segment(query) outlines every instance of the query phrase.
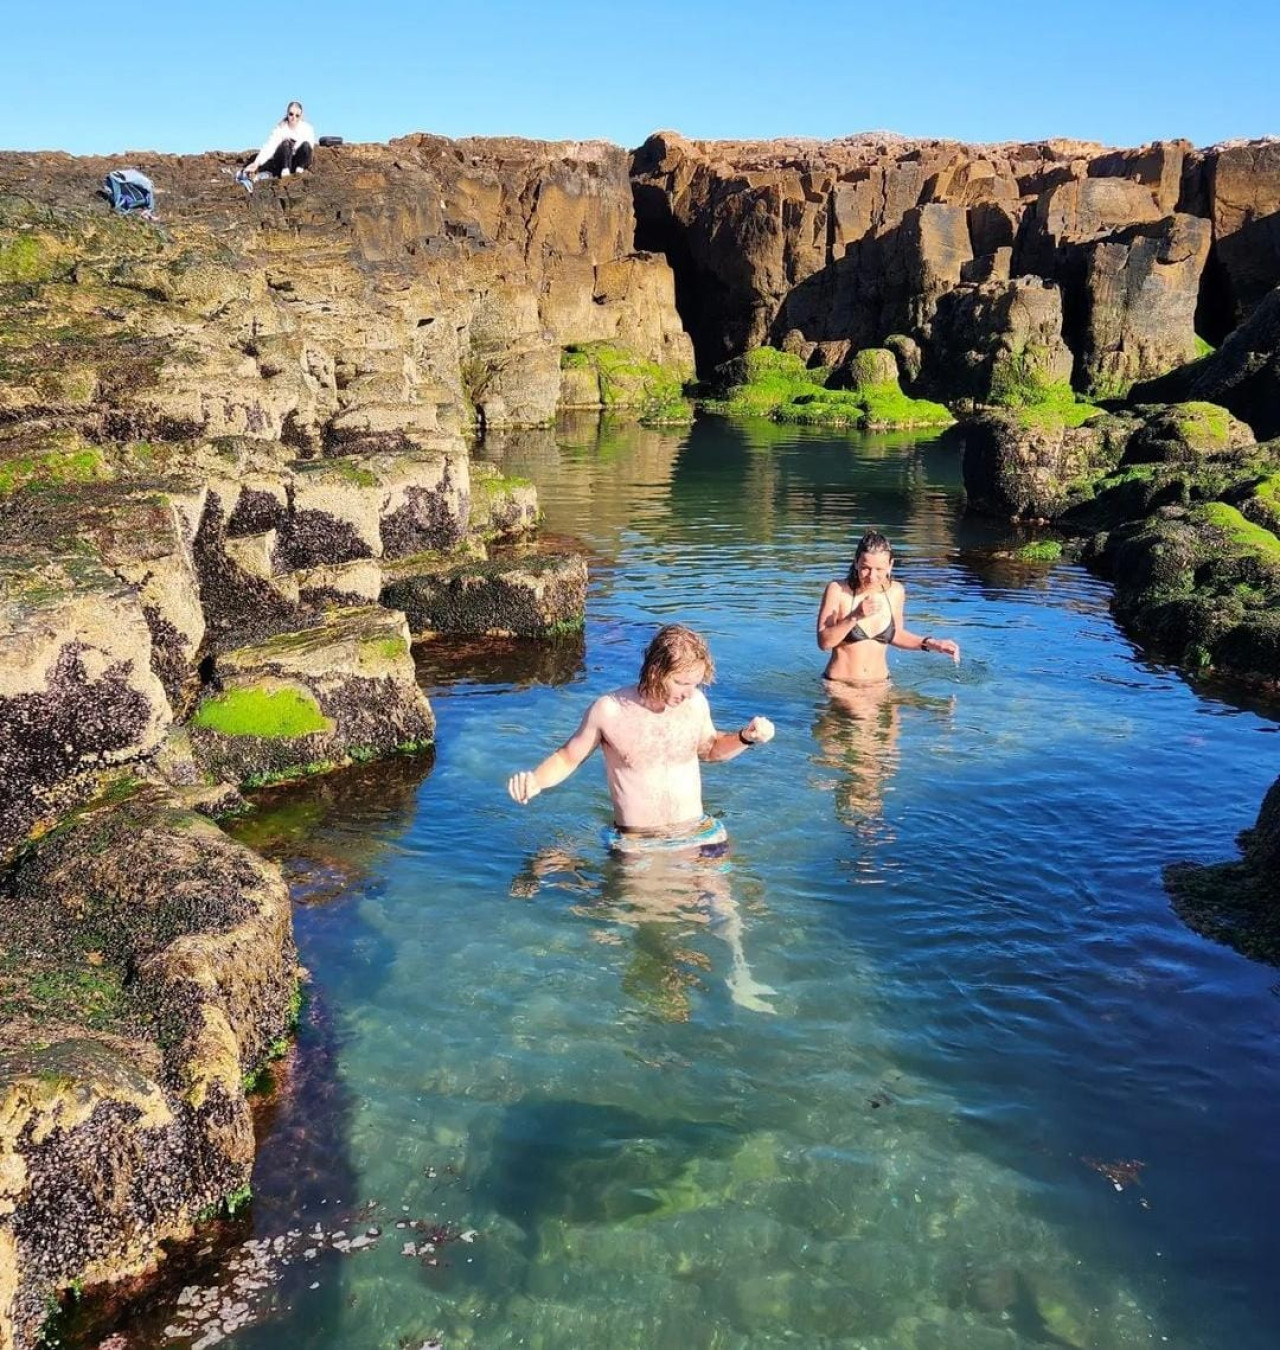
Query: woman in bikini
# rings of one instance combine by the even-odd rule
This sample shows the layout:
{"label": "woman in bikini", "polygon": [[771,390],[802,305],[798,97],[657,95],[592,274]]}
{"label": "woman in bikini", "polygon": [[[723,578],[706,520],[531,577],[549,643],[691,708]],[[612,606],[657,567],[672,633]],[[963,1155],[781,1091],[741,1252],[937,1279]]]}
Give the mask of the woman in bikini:
{"label": "woman in bikini", "polygon": [[905,593],[902,584],[892,579],[893,554],[888,540],[877,531],[868,531],[860,540],[846,580],[831,580],[825,589],[817,621],[816,636],[820,650],[831,653],[823,679],[842,685],[869,685],[887,681],[889,674],[886,652],[889,645],[903,650],[938,652],[959,661],[959,645],[951,639],[916,635],[904,626]]}

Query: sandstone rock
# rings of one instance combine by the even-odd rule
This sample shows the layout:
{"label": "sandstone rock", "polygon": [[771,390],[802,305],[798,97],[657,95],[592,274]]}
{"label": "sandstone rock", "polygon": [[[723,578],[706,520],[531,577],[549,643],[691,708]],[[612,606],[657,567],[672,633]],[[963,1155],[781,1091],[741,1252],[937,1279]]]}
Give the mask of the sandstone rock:
{"label": "sandstone rock", "polygon": [[162,1242],[189,1237],[198,1217],[247,1182],[254,1152],[253,1127],[242,1084],[291,1025],[297,978],[288,893],[277,870],[153,789],[89,809],[23,858],[0,902],[0,935],[11,958],[3,977],[7,1020],[0,1036],[0,1238],[6,1275],[0,1326],[14,1344],[32,1344],[52,1293],[77,1280],[91,1285],[151,1269]]}
{"label": "sandstone rock", "polygon": [[164,688],[152,668],[152,641],[138,593],[91,557],[75,553],[59,554],[0,545],[0,855],[20,844],[34,828],[91,795],[100,769],[149,753],[160,742],[173,716]]}
{"label": "sandstone rock", "polygon": [[[38,415],[52,410],[109,416],[136,435],[237,434],[284,439],[309,455],[326,445],[349,451],[399,444],[405,437],[458,432],[479,410],[489,423],[549,421],[559,392],[558,351],[572,341],[620,341],[650,361],[691,364],[666,261],[633,251],[633,211],[626,153],[601,143],[453,142],[419,135],[388,146],[345,146],[339,155],[319,154],[315,173],[295,182],[264,183],[251,199],[227,190],[225,157],[143,156],[138,162],[166,191],[166,231],[103,229],[91,200],[108,162],[12,154],[0,156],[0,203],[39,199],[54,209],[39,214],[17,205],[0,210],[0,231],[24,229],[22,284],[37,285],[28,328],[48,322],[49,341],[64,331],[70,292],[80,289],[85,341],[72,347],[63,338],[53,372],[40,373],[46,339],[23,340],[31,378],[0,381],[0,403]],[[111,341],[122,326],[136,340],[125,351]]]}
{"label": "sandstone rock", "polygon": [[1145,184],[1108,177],[1095,177],[1070,180],[1046,192],[1036,203],[1035,221],[1055,246],[1098,239],[1138,224],[1154,223],[1169,214],[1157,204],[1155,193]]}
{"label": "sandstone rock", "polygon": [[351,562],[323,565],[297,572],[294,577],[301,601],[309,606],[327,608],[349,608],[377,603],[382,588],[383,576],[381,564],[373,560],[357,560]]}
{"label": "sandstone rock", "polygon": [[[206,628],[206,646],[213,651],[224,650],[274,634],[304,627],[318,619],[315,608],[303,602],[295,581],[284,575],[312,537],[306,530],[312,520],[304,515],[300,527],[291,528],[288,537],[293,555],[282,558],[278,533],[273,530],[262,535],[228,538],[228,521],[235,517],[240,495],[239,485],[231,481],[210,486],[192,548]],[[317,507],[316,534],[335,547],[340,543],[349,546],[345,556],[351,557],[349,536],[336,529],[330,536],[323,533],[324,518]],[[372,527],[376,535],[376,517]]]}
{"label": "sandstone rock", "polygon": [[1280,286],[1259,302],[1248,319],[1229,336],[1218,351],[1134,391],[1134,395],[1145,400],[1201,400],[1219,404],[1250,424],[1254,432],[1263,439],[1280,435]]}
{"label": "sandstone rock", "polygon": [[1082,249],[1086,311],[1081,368],[1086,387],[1097,395],[1113,396],[1127,392],[1134,382],[1160,375],[1192,359],[1196,351],[1194,322],[1201,278],[1211,237],[1208,223],[1196,217],[1178,214],[1148,226],[1137,226]]}
{"label": "sandstone rock", "polygon": [[389,571],[381,603],[403,609],[414,637],[442,632],[488,634],[503,636],[544,636],[581,625],[585,604],[587,572],[585,560],[577,555],[524,554],[511,558],[442,568],[429,572],[417,571],[410,560],[400,571]]}
{"label": "sandstone rock", "polygon": [[929,204],[907,212],[900,227],[904,245],[909,299],[907,307],[908,322],[918,331],[927,332],[940,297],[960,282],[963,268],[973,257],[968,225],[968,213],[962,208],[937,204]]}
{"label": "sandstone rock", "polygon": [[378,606],[326,612],[322,622],[304,631],[281,635],[256,645],[221,653],[212,670],[217,692],[209,692],[194,712],[188,732],[196,759],[213,779],[253,784],[303,775],[356,761],[423,747],[435,737],[432,710],[416,684],[404,615]]}
{"label": "sandstone rock", "polygon": [[943,398],[1012,405],[1038,403],[1050,389],[1067,387],[1072,373],[1072,356],[1063,339],[1061,296],[1057,287],[1029,276],[1010,281],[958,286],[940,297],[933,321],[923,375],[925,385]]}
{"label": "sandstone rock", "polygon": [[0,538],[21,551],[23,539],[38,538],[54,551],[94,559],[135,593],[151,635],[150,664],[175,712],[181,712],[192,681],[205,631],[193,555],[194,527],[205,495],[199,485],[170,480],[148,487],[120,484],[71,486],[55,495],[36,492],[18,494],[0,512]]}
{"label": "sandstone rock", "polygon": [[1225,292],[1216,302],[1226,332],[1246,319],[1280,282],[1280,141],[1273,139],[1212,149],[1204,155],[1205,209],[1212,220],[1216,259]]}
{"label": "sandstone rock", "polygon": [[1185,159],[1192,149],[1190,142],[1183,140],[1161,141],[1136,149],[1113,151],[1090,160],[1086,169],[1090,178],[1121,178],[1145,185],[1151,189],[1156,206],[1161,215],[1167,215],[1179,208]]}

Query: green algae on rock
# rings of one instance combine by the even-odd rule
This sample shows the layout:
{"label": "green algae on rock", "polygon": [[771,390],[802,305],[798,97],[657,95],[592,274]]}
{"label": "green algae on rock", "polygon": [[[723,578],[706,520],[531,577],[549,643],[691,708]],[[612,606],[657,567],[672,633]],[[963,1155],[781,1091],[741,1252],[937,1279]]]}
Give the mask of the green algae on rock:
{"label": "green algae on rock", "polygon": [[1232,947],[1254,959],[1280,966],[1280,779],[1275,781],[1265,796],[1254,826],[1240,833],[1241,858],[1237,861],[1206,865],[1190,861],[1167,865],[1163,878],[1176,914],[1196,932]]}
{"label": "green algae on rock", "polygon": [[212,777],[250,786],[304,776],[353,761],[420,748],[434,739],[434,719],[429,705],[417,685],[404,615],[378,606],[329,611],[318,626],[217,655],[212,676],[220,691],[207,697],[197,709],[188,729],[195,761]]}
{"label": "green algae on rock", "polygon": [[269,689],[260,686],[233,690],[204,699],[191,718],[191,727],[206,728],[225,736],[253,736],[267,739],[290,738],[332,730],[332,722],[321,713],[314,699],[305,688],[286,686]]}
{"label": "green algae on rock", "polygon": [[692,376],[692,367],[683,363],[662,363],[646,359],[621,344],[607,341],[566,345],[561,354],[561,391],[559,406],[564,409],[600,408],[606,410],[635,409],[643,422],[681,424],[692,420],[692,405],[683,397],[684,385]]}
{"label": "green algae on rock", "polygon": [[[944,406],[904,395],[898,383],[896,357],[886,349],[870,349],[856,353],[846,367],[834,374],[826,368],[807,368],[798,355],[763,346],[725,364],[716,371],[715,385],[722,396],[702,401],[706,410],[732,416],[765,416],[781,422],[837,427],[845,426],[881,429],[947,425],[955,419]],[[836,379],[848,387],[832,387]]]}
{"label": "green algae on rock", "polygon": [[471,536],[487,542],[515,539],[526,535],[536,528],[539,514],[536,487],[527,479],[503,475],[498,466],[481,461],[473,461],[470,466],[470,500],[468,516],[468,531]]}

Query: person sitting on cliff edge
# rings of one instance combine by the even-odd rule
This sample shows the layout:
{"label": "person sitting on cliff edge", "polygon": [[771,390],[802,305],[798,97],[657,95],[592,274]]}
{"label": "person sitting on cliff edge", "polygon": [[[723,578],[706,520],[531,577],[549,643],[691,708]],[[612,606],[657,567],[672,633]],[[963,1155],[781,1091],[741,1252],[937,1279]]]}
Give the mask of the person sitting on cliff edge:
{"label": "person sitting on cliff edge", "polygon": [[304,118],[302,104],[292,100],[287,107],[285,117],[273,127],[267,139],[252,161],[237,173],[236,178],[243,186],[251,187],[255,174],[260,173],[273,177],[284,177],[294,173],[304,172],[310,167],[316,140],[314,129]]}
{"label": "person sitting on cliff edge", "polygon": [[740,729],[721,733],[715,728],[707,700],[700,687],[714,679],[714,665],[705,638],[686,626],[673,624],[661,628],[646,649],[637,685],[607,693],[593,702],[572,737],[534,769],[515,773],[508,782],[509,795],[522,805],[568,778],[598,746],[602,747],[615,824],[612,846],[621,851],[686,842],[693,848],[724,842],[724,825],[703,814],[699,761],[719,762],[736,758],[750,747],[773,739],[774,727],[767,717],[755,716]]}

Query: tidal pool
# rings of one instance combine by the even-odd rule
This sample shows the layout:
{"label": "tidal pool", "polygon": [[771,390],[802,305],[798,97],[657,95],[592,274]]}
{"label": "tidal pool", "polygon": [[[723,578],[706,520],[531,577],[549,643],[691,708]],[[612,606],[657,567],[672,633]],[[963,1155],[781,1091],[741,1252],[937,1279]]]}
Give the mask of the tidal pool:
{"label": "tidal pool", "polygon": [[[584,637],[560,645],[428,646],[419,667],[440,722],[434,758],[377,766],[264,798],[237,833],[284,863],[296,893],[298,944],[314,981],[303,1028],[263,1127],[252,1207],[130,1330],[131,1345],[211,1345],[321,1347],[743,1348],[795,1346],[883,1350],[1029,1350],[1032,1346],[1268,1350],[1280,1342],[1277,972],[1194,935],[1173,915],[1160,876],[1169,861],[1228,858],[1280,765],[1276,722],[1146,661],[1110,619],[1107,587],[1077,567],[1011,562],[1000,527],[965,517],[954,440],[843,435],[708,421],[680,434],[624,427],[515,435],[481,453],[538,484],[548,533],[580,538],[593,575]],[[722,728],[765,712],[778,726],[776,742],[704,772],[705,799],[732,835],[728,860],[638,873],[605,857],[599,835],[609,816],[599,760],[522,810],[504,795],[507,774],[535,763],[572,730],[590,697],[631,680],[654,627],[677,618],[707,633],[719,668],[709,699]],[[964,662],[893,652],[894,686],[883,696],[833,703],[823,691],[812,626],[824,581],[844,571],[854,538],[871,524],[895,541],[912,629],[958,638]]]}

